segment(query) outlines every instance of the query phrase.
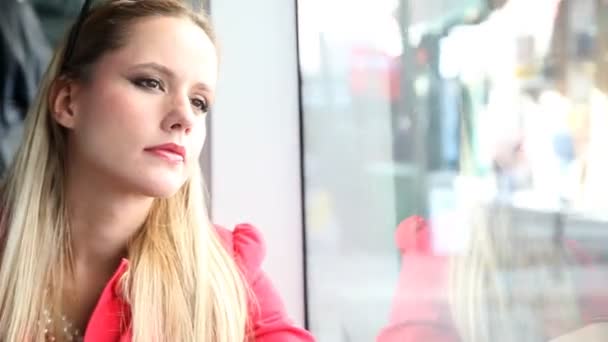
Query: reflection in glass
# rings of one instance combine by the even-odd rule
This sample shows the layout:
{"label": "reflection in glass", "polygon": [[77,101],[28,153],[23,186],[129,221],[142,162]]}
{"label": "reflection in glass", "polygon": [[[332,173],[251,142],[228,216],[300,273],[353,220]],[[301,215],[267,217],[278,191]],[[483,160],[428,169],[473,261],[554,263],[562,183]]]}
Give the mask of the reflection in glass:
{"label": "reflection in glass", "polygon": [[608,340],[604,323],[608,318],[608,272],[607,267],[608,177],[608,71],[608,2],[597,0],[409,0],[366,0],[354,2],[309,0],[298,2],[305,163],[309,316],[311,328],[321,341],[529,341]]}

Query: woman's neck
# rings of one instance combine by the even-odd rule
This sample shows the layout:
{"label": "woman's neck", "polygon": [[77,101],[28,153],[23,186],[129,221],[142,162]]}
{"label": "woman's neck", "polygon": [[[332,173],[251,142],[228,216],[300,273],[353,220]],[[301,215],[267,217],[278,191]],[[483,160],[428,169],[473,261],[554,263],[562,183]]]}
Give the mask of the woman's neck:
{"label": "woman's neck", "polygon": [[143,225],[153,202],[153,198],[126,193],[120,185],[113,184],[102,176],[85,172],[84,168],[80,168],[66,179],[66,196],[68,217],[71,234],[73,257],[73,276],[63,284],[64,298],[63,309],[66,314],[83,332],[102,291],[116,270],[122,258],[127,255],[127,243]]}
{"label": "woman's neck", "polygon": [[143,225],[153,202],[153,198],[140,195],[129,194],[122,191],[120,186],[114,186],[100,177],[86,177],[84,172],[79,172],[68,178],[66,193],[72,240],[72,246],[75,266],[103,270],[113,269],[126,254],[127,243]]}

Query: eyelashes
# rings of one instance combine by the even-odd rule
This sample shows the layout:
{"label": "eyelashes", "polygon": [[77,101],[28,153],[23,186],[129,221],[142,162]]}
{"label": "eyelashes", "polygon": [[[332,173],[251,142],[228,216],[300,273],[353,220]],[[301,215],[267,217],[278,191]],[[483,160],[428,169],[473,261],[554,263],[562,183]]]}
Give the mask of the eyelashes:
{"label": "eyelashes", "polygon": [[204,98],[192,98],[191,101],[192,105],[196,108],[201,112],[206,114],[207,113],[209,112],[209,105],[206,99]]}
{"label": "eyelashes", "polygon": [[152,78],[147,78],[143,77],[141,78],[137,78],[132,81],[134,85],[139,86],[137,87],[153,90],[159,90],[165,92],[166,90],[165,86],[164,85],[161,80],[156,79]]}
{"label": "eyelashes", "polygon": [[[152,77],[138,77],[130,81],[135,85],[135,86],[146,91],[155,92],[167,93],[167,88],[164,82],[160,79]],[[192,97],[190,100],[191,105],[192,105],[196,112],[204,114],[208,113],[210,109],[209,103],[207,99],[203,97]]]}

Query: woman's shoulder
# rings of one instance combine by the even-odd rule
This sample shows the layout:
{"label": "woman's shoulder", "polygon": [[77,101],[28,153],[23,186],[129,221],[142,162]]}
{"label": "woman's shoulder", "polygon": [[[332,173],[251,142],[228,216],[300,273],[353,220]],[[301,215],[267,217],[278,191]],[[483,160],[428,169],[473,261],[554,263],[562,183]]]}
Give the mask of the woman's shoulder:
{"label": "woman's shoulder", "polygon": [[303,342],[314,342],[314,337],[305,330],[296,326],[288,316],[282,299],[269,278],[263,271],[261,265],[266,253],[265,244],[260,230],[249,224],[238,224],[231,231],[220,226],[215,226],[218,236],[233,257],[243,273],[250,288],[250,316],[255,340],[259,342],[276,342],[280,341]]}
{"label": "woman's shoulder", "polygon": [[266,254],[266,248],[262,234],[259,229],[250,224],[237,224],[232,230],[223,227],[219,225],[215,225],[215,229],[220,239],[226,248],[233,257],[235,261],[247,277],[254,277],[256,273],[260,270],[263,261]]}

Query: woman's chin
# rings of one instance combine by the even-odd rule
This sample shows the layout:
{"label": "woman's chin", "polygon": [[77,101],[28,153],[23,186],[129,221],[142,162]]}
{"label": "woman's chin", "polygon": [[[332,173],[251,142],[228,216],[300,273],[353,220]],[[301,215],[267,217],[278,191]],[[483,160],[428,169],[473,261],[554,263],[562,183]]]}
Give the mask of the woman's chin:
{"label": "woman's chin", "polygon": [[170,181],[166,180],[161,182],[157,181],[150,182],[146,184],[139,184],[139,192],[148,197],[159,198],[168,198],[174,196],[181,188],[185,182],[183,181]]}

